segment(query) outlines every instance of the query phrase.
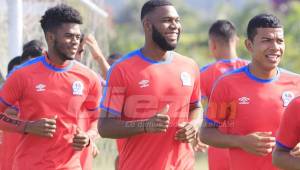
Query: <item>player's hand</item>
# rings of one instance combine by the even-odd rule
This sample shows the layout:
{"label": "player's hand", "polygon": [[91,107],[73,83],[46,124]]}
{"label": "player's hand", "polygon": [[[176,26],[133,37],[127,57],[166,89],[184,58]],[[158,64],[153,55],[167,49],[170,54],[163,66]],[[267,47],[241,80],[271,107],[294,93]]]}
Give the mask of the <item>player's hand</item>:
{"label": "player's hand", "polygon": [[43,118],[39,120],[34,121],[30,121],[26,122],[26,125],[24,131],[26,133],[28,133],[36,135],[45,137],[49,137],[52,138],[56,130],[56,123],[57,115],[54,116],[54,117],[50,119],[46,118]]}
{"label": "player's hand", "polygon": [[75,149],[73,150],[80,151],[84,149],[84,148],[90,144],[90,139],[88,135],[84,132],[82,131],[78,128],[77,128],[73,138],[72,147]]}
{"label": "player's hand", "polygon": [[145,125],[146,132],[154,133],[161,132],[166,132],[170,122],[170,118],[167,114],[169,110],[169,105],[167,104],[163,109],[154,116],[149,119],[148,120],[144,122],[144,127]]}
{"label": "player's hand", "polygon": [[205,144],[201,142],[199,133],[196,134],[196,139],[192,141],[192,144],[191,142],[194,151],[197,152],[206,152],[207,148],[208,150],[208,145]]}
{"label": "player's hand", "polygon": [[240,141],[240,147],[244,150],[250,153],[260,156],[265,156],[271,153],[275,145],[275,137],[273,137],[271,132],[254,132],[256,133],[252,133],[245,136],[242,136],[239,141]]}
{"label": "player's hand", "polygon": [[295,157],[300,157],[300,143],[299,143],[290,151],[290,155],[294,156]]}
{"label": "player's hand", "polygon": [[183,122],[178,125],[179,131],[178,129],[175,135],[175,140],[177,140],[183,142],[190,143],[194,141],[195,139],[196,141],[196,136],[197,130],[196,128],[192,123],[188,122]]}
{"label": "player's hand", "polygon": [[100,57],[104,57],[104,56],[101,49],[100,49],[96,40],[94,36],[90,34],[84,37],[84,43],[87,44],[91,52],[93,58],[96,60],[100,59]]}

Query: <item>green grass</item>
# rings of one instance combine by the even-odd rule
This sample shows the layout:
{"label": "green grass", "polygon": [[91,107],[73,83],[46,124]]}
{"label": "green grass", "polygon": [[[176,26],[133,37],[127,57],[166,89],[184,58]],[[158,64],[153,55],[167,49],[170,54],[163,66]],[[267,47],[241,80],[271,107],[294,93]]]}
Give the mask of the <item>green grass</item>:
{"label": "green grass", "polygon": [[[117,155],[117,153],[116,144],[114,140],[108,139],[100,139],[97,144],[98,148],[99,146],[100,154],[94,159],[93,164],[93,170],[114,170],[114,162]],[[196,161],[195,170],[208,170],[207,161],[207,157],[206,153],[197,153],[196,156]]]}

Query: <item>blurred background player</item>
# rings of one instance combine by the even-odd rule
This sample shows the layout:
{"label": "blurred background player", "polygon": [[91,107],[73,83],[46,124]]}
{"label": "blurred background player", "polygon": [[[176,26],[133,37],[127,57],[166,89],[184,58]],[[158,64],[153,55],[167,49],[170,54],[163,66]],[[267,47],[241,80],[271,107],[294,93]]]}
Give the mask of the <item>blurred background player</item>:
{"label": "blurred background player", "polygon": [[106,80],[106,75],[110,66],[110,65],[104,56],[94,36],[90,34],[88,35],[86,35],[82,34],[80,46],[79,45],[78,51],[76,56],[76,60],[81,62],[84,56],[84,52],[85,52],[87,48],[91,54],[92,58],[93,56],[94,61],[96,61],[99,66],[100,70],[101,77],[105,80]]}
{"label": "blurred background player", "polygon": [[[2,144],[3,148],[0,152],[4,153],[1,160],[3,160],[0,169],[3,170],[10,170],[12,169],[13,161],[13,156],[19,143],[22,136],[21,134],[12,132],[3,131],[3,135]],[[44,51],[43,43],[37,40],[31,40],[23,45],[23,50],[22,55],[15,58],[11,60],[8,65],[8,74],[17,66],[33,58],[43,55]],[[20,111],[16,108],[19,108],[18,103],[13,104],[17,107],[15,108],[10,108],[6,109],[5,113],[10,116],[13,117],[18,117],[18,112]]]}
{"label": "blurred background player", "polygon": [[275,135],[279,127],[279,123],[286,106],[294,97],[299,95],[300,77],[293,73],[284,70],[278,67],[285,50],[284,34],[283,27],[276,16],[267,14],[261,14],[254,17],[249,21],[247,29],[247,37],[245,44],[252,57],[251,63],[246,66],[229,73],[218,80],[214,87],[210,96],[209,103],[201,131],[200,139],[206,144],[222,148],[229,148],[230,162],[230,170],[244,170],[263,169],[273,170],[278,169],[272,165],[272,150],[275,145]]}
{"label": "blurred background player", "polygon": [[[6,136],[7,132],[0,130],[0,151],[1,149],[0,156],[0,160],[3,160],[1,161],[0,162],[0,168],[1,170],[5,170],[8,168],[4,168],[8,166],[7,159],[8,155],[10,155],[10,153],[6,151],[9,146],[8,147],[6,143],[7,139]],[[13,68],[21,64],[21,56],[16,56],[16,57],[9,61],[7,71],[8,75],[13,69]],[[7,112],[13,114],[11,115],[16,115],[17,111],[13,109],[10,108],[6,110]],[[0,88],[0,93],[1,91],[1,86]]]}
{"label": "blurred background player", "polygon": [[122,54],[117,52],[110,54],[107,60],[107,61],[110,66],[116,62],[116,61],[122,57]]}
{"label": "blurred background player", "polygon": [[[236,69],[246,65],[249,63],[248,61],[238,58],[236,48],[238,42],[238,38],[235,26],[230,21],[226,20],[218,20],[212,24],[209,30],[209,49],[212,56],[216,61],[203,67],[200,71],[201,90],[201,94],[202,102],[203,106],[206,106],[208,101],[214,84],[217,79],[222,75]],[[227,149],[223,149],[212,147],[208,147],[208,161],[210,170],[229,170],[229,154]]]}
{"label": "blurred background player", "polygon": [[22,63],[30,59],[35,58],[39,56],[41,56],[45,54],[46,53],[45,48],[42,42],[38,40],[32,40],[28,42],[23,45],[23,52],[21,56],[22,56]]}

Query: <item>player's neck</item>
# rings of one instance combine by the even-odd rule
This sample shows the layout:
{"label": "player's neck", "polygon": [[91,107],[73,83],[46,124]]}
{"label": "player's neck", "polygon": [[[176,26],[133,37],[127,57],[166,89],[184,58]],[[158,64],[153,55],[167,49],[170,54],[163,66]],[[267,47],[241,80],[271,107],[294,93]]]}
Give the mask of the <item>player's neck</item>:
{"label": "player's neck", "polygon": [[227,48],[229,49],[220,49],[220,50],[215,57],[216,60],[228,59],[228,60],[237,58],[238,57],[235,49],[231,48]]}
{"label": "player's neck", "polygon": [[164,51],[157,47],[153,47],[148,45],[145,45],[141,50],[142,54],[147,57],[153,60],[158,61],[164,61],[166,60],[168,55],[167,56],[167,51]]}
{"label": "player's neck", "polygon": [[275,68],[271,70],[267,70],[262,68],[256,64],[252,63],[249,66],[249,70],[251,74],[252,74],[256,77],[262,79],[270,79],[274,78],[277,74],[277,68]]}
{"label": "player's neck", "polygon": [[59,57],[57,53],[56,53],[51,50],[49,50],[48,53],[47,58],[48,56],[48,58],[51,62],[52,63],[55,65],[62,66],[67,64],[68,62],[67,60],[63,60]]}

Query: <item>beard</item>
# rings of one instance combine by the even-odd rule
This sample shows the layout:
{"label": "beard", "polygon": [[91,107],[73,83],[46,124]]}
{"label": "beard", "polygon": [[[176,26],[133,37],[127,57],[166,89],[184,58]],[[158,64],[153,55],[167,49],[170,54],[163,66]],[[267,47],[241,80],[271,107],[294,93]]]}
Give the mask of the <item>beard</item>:
{"label": "beard", "polygon": [[179,41],[180,34],[178,34],[177,41],[175,44],[171,44],[167,42],[167,41],[159,31],[153,26],[152,27],[152,37],[153,41],[163,50],[166,51],[170,51],[175,49],[177,45],[178,39]]}
{"label": "beard", "polygon": [[58,42],[56,39],[54,42],[54,49],[58,55],[59,58],[64,61],[69,60],[73,60],[74,58],[73,56],[67,55],[61,47],[62,47]]}

